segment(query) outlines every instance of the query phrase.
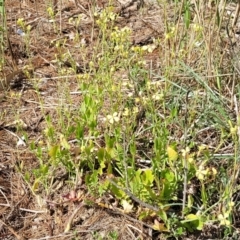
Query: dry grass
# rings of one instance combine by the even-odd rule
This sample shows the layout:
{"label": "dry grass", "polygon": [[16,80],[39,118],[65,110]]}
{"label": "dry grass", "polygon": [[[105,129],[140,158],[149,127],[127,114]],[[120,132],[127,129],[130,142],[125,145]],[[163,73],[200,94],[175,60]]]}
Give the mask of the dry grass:
{"label": "dry grass", "polygon": [[[239,79],[236,58],[238,51],[231,25],[232,20],[227,13],[228,5],[217,11],[217,4],[208,4],[203,1],[189,5],[184,1],[158,1],[148,1],[142,6],[139,1],[131,1],[132,5],[124,5],[119,1],[112,1],[111,11],[118,14],[113,28],[111,20],[105,32],[98,21],[101,13],[109,5],[109,1],[25,1],[20,3],[14,0],[6,3],[7,25],[15,59],[22,74],[16,74],[17,79],[0,97],[0,229],[1,239],[188,239],[220,239],[238,236],[239,222],[239,180]],[[115,53],[119,39],[111,43],[111,32],[116,32],[115,25],[120,29],[127,27],[132,30],[129,36],[122,36],[124,49]],[[146,195],[146,188],[137,184],[148,169],[154,178],[152,195]],[[165,200],[161,195],[170,175],[175,179],[172,196]],[[202,216],[199,221],[204,225],[200,231],[184,222],[192,214],[196,217],[198,213]],[[4,76],[12,72],[12,56],[6,46]],[[166,207],[154,214],[140,202]],[[219,214],[230,213],[230,227],[220,223]],[[193,159],[195,164],[188,163],[182,152],[188,148]],[[203,180],[198,177],[203,165],[211,173]],[[127,200],[134,210],[129,212],[123,207],[122,200]],[[178,157],[179,163],[166,151],[167,145]],[[114,112],[118,113],[115,125],[107,125],[107,121],[114,120]],[[134,197],[120,189],[131,188]],[[103,151],[107,160],[103,163],[99,160]],[[16,34],[19,29],[25,32],[26,36]],[[127,107],[131,111],[128,116],[123,114]],[[140,53],[142,45],[150,50]],[[187,177],[185,171],[186,166],[192,175]],[[184,15],[188,5],[190,17]],[[116,190],[108,177],[120,188]],[[233,201],[235,205],[234,209],[228,206]],[[136,47],[135,52],[130,52],[131,47]],[[146,62],[139,66],[138,60]],[[190,208],[183,211],[185,204]],[[129,49],[126,42],[129,37]],[[216,177],[213,168],[218,172]],[[134,169],[131,173],[130,166]]]}

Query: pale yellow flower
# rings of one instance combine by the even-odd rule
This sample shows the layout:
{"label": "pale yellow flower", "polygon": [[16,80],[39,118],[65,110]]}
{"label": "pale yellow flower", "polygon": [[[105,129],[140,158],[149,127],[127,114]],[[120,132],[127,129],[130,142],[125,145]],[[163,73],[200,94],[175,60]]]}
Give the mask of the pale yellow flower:
{"label": "pale yellow flower", "polygon": [[205,169],[203,165],[200,165],[198,170],[196,172],[196,177],[200,180],[204,180],[205,176],[209,173],[209,168],[207,168]]}
{"label": "pale yellow flower", "polygon": [[107,115],[105,119],[103,120],[107,120],[110,124],[113,124],[115,122],[119,122],[120,118],[118,113],[116,112],[114,112],[113,115]]}
{"label": "pale yellow flower", "polygon": [[182,156],[185,157],[189,154],[190,150],[189,146],[188,148],[187,146],[186,149],[182,149],[181,152],[182,152]]}
{"label": "pale yellow flower", "polygon": [[134,114],[139,112],[139,108],[138,107],[134,107],[133,110],[133,112]]}
{"label": "pale yellow flower", "polygon": [[123,116],[129,116],[129,109],[127,108],[125,108],[123,114]]}
{"label": "pale yellow flower", "polygon": [[202,29],[202,26],[196,23],[194,24],[193,25],[193,30],[196,32],[202,31],[203,27]]}
{"label": "pale yellow flower", "polygon": [[219,214],[218,217],[219,221],[220,219],[220,225],[229,226],[230,226],[231,223],[230,222],[228,219],[229,217],[229,213],[227,212],[223,214]]}
{"label": "pale yellow flower", "polygon": [[158,101],[162,99],[163,98],[163,94],[154,94],[152,97],[153,100]]}
{"label": "pale yellow flower", "polygon": [[212,167],[211,170],[213,175],[216,176],[217,172],[216,168]]}

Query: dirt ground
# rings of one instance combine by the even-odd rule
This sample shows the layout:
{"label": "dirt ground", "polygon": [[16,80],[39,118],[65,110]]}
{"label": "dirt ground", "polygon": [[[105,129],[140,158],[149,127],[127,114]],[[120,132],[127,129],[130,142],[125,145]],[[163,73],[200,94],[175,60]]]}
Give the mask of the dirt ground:
{"label": "dirt ground", "polygon": [[[71,200],[75,197],[69,197],[69,190],[63,186],[68,177],[67,173],[59,172],[54,178],[56,190],[53,195],[45,195],[31,192],[19,170],[23,168],[30,171],[38,165],[38,161],[35,155],[31,152],[30,147],[20,143],[16,150],[16,144],[21,142],[22,132],[18,129],[19,123],[30,141],[39,141],[46,124],[44,115],[50,115],[53,119],[55,112],[54,105],[57,101],[58,72],[59,68],[55,60],[56,54],[60,54],[53,43],[62,38],[66,38],[66,44],[69,50],[77,64],[77,74],[86,70],[93,48],[98,36],[98,30],[94,25],[90,11],[94,1],[78,0],[74,1],[66,0],[54,0],[55,12],[58,12],[56,19],[57,23],[61,25],[61,34],[55,33],[54,26],[49,19],[46,9],[48,1],[40,0],[36,1],[32,0],[7,0],[6,4],[7,24],[14,57],[16,63],[12,65],[12,58],[9,47],[6,52],[6,56],[9,62],[4,70],[5,76],[13,72],[10,91],[1,91],[0,114],[0,238],[5,240],[16,239],[109,239],[109,232],[114,231],[118,232],[118,239],[163,239],[161,234],[153,230],[149,226],[131,217],[98,205],[87,206],[80,202]],[[139,0],[127,1],[113,1],[114,11],[120,15],[116,23],[120,27],[129,26],[133,31],[132,38],[132,44],[142,46],[152,43],[154,38],[158,37],[164,33],[164,26],[161,11],[154,0],[144,1]],[[76,32],[80,33],[81,41],[85,43],[89,56],[84,60],[72,44],[72,37]],[[25,22],[31,26],[30,39],[30,46],[26,50],[26,44],[17,23],[19,18],[24,18]],[[159,55],[157,50],[145,57],[151,67],[157,72],[159,68]],[[69,23],[69,19],[77,17],[80,13],[84,16],[78,28]],[[30,81],[19,71],[15,69],[16,65],[19,70],[29,66]],[[107,5],[107,0],[99,0],[94,7],[100,11]],[[73,75],[71,85],[72,92],[76,91],[77,85],[75,77]],[[44,99],[44,103],[39,104],[39,95],[35,90],[36,86]],[[67,60],[61,64],[66,68],[72,66]],[[73,94],[71,98],[75,102],[79,101],[79,97]],[[198,236],[196,233],[195,238],[202,239],[209,239],[208,236]],[[87,194],[83,185],[80,192]],[[71,232],[66,230],[71,222]]]}
{"label": "dirt ground", "polygon": [[[60,38],[66,38],[69,50],[77,63],[77,72],[81,73],[88,62],[84,62],[79,54],[72,46],[72,36],[76,31],[80,32],[82,39],[86,44],[90,60],[92,49],[98,36],[98,29],[94,28],[90,13],[92,6],[91,1],[55,1],[55,11],[58,12],[56,19],[57,23],[61,23],[61,34],[54,33],[54,26],[49,20],[46,9],[47,4],[45,0],[33,1],[24,1],[12,0],[6,2],[7,25],[15,61],[18,70],[30,65],[31,82],[28,81],[21,71],[16,70],[8,47],[6,54],[9,63],[3,73],[11,78],[11,89],[7,92],[2,91],[0,107],[1,114],[0,129],[0,231],[0,239],[107,239],[108,233],[115,230],[118,234],[118,239],[157,239],[159,234],[133,218],[121,215],[112,210],[96,206],[85,206],[78,202],[63,200],[63,194],[68,193],[68,189],[64,189],[64,181],[67,180],[66,173],[59,173],[55,180],[58,187],[54,195],[48,196],[32,194],[18,169],[22,166],[30,170],[37,166],[38,161],[29,149],[29,146],[20,146],[16,150],[16,144],[21,136],[17,126],[16,113],[30,141],[38,141],[45,126],[43,112],[40,108],[38,95],[34,89],[34,79],[43,79],[36,83],[44,100],[45,113],[54,116],[55,112],[54,105],[58,97],[56,93],[58,70],[55,60],[55,54],[59,53],[53,43]],[[159,10],[153,0],[142,5],[141,1],[115,1],[114,9],[120,16],[117,24],[121,27],[127,26],[133,29],[132,44],[146,45],[152,42],[154,38],[163,33],[162,24],[158,14]],[[16,21],[22,17],[31,27],[30,38],[30,46],[28,50]],[[67,19],[77,17],[80,13],[84,16],[78,29],[69,23]],[[100,11],[105,7],[108,1],[96,1],[96,8]],[[152,53],[147,60],[157,65],[157,54]],[[78,87],[73,76],[71,87],[73,92]],[[71,231],[64,234],[64,230],[71,221]],[[68,62],[62,62],[65,67],[71,66]],[[73,96],[73,101],[78,102],[78,96]],[[141,6],[145,11],[139,12]],[[17,94],[21,94],[20,101]]]}

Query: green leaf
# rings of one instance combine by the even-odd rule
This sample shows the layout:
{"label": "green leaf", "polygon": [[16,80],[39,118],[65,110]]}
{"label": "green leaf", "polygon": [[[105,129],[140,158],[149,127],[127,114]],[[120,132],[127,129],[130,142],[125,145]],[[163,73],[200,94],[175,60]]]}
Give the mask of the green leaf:
{"label": "green leaf", "polygon": [[176,181],[175,176],[175,175],[171,170],[167,169],[163,171],[162,171],[161,175],[163,179],[165,179],[168,181],[166,182],[173,183]]}
{"label": "green leaf", "polygon": [[26,172],[24,176],[25,181],[29,182],[30,180],[30,173],[28,172]]}
{"label": "green leaf", "polygon": [[133,142],[131,145],[130,143],[130,148],[129,149],[132,156],[135,156],[136,154],[136,146]]}
{"label": "green leaf", "polygon": [[188,195],[188,201],[187,205],[189,209],[191,209],[193,205],[194,201],[194,197],[193,199],[192,195]]}
{"label": "green leaf", "polygon": [[77,123],[76,132],[76,138],[79,140],[83,138],[84,136],[84,126],[80,125],[80,123]]}
{"label": "green leaf", "polygon": [[51,147],[50,148],[48,152],[49,156],[54,159],[57,157],[57,153],[59,152],[60,147],[57,145],[55,145]]}
{"label": "green leaf", "polygon": [[46,176],[48,172],[49,168],[46,164],[42,165],[40,167],[40,171],[44,177],[45,176]]}
{"label": "green leaf", "polygon": [[60,143],[63,148],[69,150],[70,148],[70,146],[65,137],[63,134],[60,134]]}
{"label": "green leaf", "polygon": [[86,184],[89,186],[95,186],[98,181],[98,174],[97,170],[95,170],[90,174],[86,174],[85,179]]}
{"label": "green leaf", "polygon": [[186,4],[184,16],[184,20],[186,28],[188,29],[190,24],[191,16],[190,7],[189,9],[189,4]]}
{"label": "green leaf", "polygon": [[100,163],[100,168],[98,170],[99,175],[102,175],[103,173],[103,169],[107,168],[106,167],[105,163],[106,162],[102,161]]}
{"label": "green leaf", "polygon": [[202,230],[202,229],[204,225],[204,219],[200,216],[193,214],[188,214],[187,216],[186,214],[185,220],[181,221],[182,224],[190,231],[195,230],[193,229],[201,230]]}
{"label": "green leaf", "polygon": [[172,148],[174,147],[168,146],[167,149],[168,159],[172,162],[177,160],[178,158],[178,153]]}
{"label": "green leaf", "polygon": [[174,173],[167,169],[161,173],[162,179],[161,183],[162,185],[161,198],[163,198],[165,200],[170,200],[172,198],[175,191],[176,185],[176,181]]}
{"label": "green leaf", "polygon": [[110,183],[110,188],[113,194],[119,199],[124,199],[126,196],[125,192],[120,189],[116,186]]}
{"label": "green leaf", "polygon": [[189,214],[185,217],[186,219],[187,220],[192,221],[200,219],[199,218],[197,215],[193,214]]}
{"label": "green leaf", "polygon": [[154,180],[154,176],[151,169],[147,169],[143,171],[142,180],[145,185],[150,186],[151,186]]}
{"label": "green leaf", "polygon": [[99,161],[103,161],[105,157],[105,149],[103,148],[101,148],[99,149],[97,155],[98,153],[98,159]]}
{"label": "green leaf", "polygon": [[158,212],[158,216],[162,219],[160,220],[163,220],[163,222],[167,222],[168,218],[166,212],[163,210],[162,210]]}

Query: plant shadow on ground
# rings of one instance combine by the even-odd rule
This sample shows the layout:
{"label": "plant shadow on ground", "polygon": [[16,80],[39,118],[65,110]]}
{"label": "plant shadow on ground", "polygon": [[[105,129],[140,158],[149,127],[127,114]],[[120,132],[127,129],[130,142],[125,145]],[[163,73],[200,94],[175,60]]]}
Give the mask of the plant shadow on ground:
{"label": "plant shadow on ground", "polygon": [[[185,1],[64,1],[12,1],[5,3],[7,33],[1,30],[5,35],[3,46],[2,77],[11,80],[0,96],[0,239],[239,239],[239,139],[240,135],[239,116],[239,79],[236,66],[237,50],[236,36],[232,33],[238,25],[231,28],[231,4],[222,5],[215,1],[210,4]],[[11,44],[5,44],[7,37]]]}

